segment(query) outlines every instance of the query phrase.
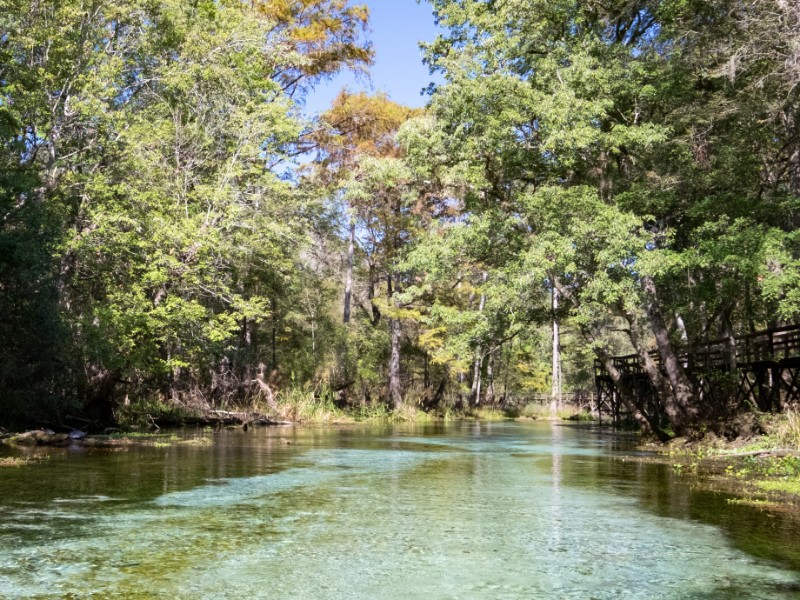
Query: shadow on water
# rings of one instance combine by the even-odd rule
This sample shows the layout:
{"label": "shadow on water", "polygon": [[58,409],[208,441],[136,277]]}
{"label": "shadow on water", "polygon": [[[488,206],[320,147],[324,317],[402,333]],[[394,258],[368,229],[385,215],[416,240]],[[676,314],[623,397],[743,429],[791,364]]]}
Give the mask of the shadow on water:
{"label": "shadow on water", "polygon": [[[561,465],[561,481],[564,485],[579,488],[591,488],[635,497],[642,508],[663,517],[694,521],[714,526],[726,534],[733,546],[755,557],[779,563],[800,572],[800,514],[793,510],[779,510],[769,507],[733,502],[737,497],[729,493],[715,490],[710,478],[689,477],[678,472],[667,464],[627,460],[631,455],[644,454],[633,451],[636,438],[626,434],[617,434],[611,430],[569,425],[555,425],[571,432],[579,446],[605,445],[607,453],[572,461]],[[541,464],[542,469],[553,469],[555,454]],[[791,590],[800,592],[800,588]]]}

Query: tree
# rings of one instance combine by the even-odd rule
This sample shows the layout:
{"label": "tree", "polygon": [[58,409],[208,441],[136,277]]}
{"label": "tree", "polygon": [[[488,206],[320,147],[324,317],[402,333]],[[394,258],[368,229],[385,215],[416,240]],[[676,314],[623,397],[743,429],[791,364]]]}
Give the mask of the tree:
{"label": "tree", "polygon": [[[7,2],[0,18],[3,60],[0,73],[0,116],[3,136],[2,179],[18,183],[3,190],[3,211],[16,217],[36,214],[39,221],[18,222],[14,236],[34,240],[45,218],[50,238],[36,259],[44,275],[35,285],[43,309],[51,282],[69,341],[62,358],[75,381],[62,377],[60,395],[86,399],[86,409],[99,423],[113,420],[113,409],[123,398],[161,395],[183,403],[217,401],[261,389],[265,371],[276,368],[275,342],[298,292],[304,266],[301,251],[309,242],[304,234],[317,209],[280,172],[300,141],[302,125],[294,116],[295,103],[316,82],[342,68],[358,68],[372,57],[370,48],[359,40],[367,18],[366,9],[338,0],[314,2],[174,2],[34,3],[18,0]],[[11,265],[20,275],[27,266]]]}
{"label": "tree", "polygon": [[[432,110],[446,139],[448,169],[464,174],[463,210],[510,225],[526,257],[518,273],[542,292],[555,286],[571,318],[604,360],[608,357],[609,332],[623,327],[660,394],[671,428],[682,434],[714,415],[702,414],[698,393],[678,357],[680,350],[696,348],[713,331],[732,330],[767,313],[769,304],[787,307],[792,235],[774,215],[792,213],[798,197],[791,187],[791,168],[776,168],[772,156],[791,166],[791,134],[765,111],[767,94],[755,82],[785,72],[792,45],[781,45],[774,56],[730,78],[723,68],[731,59],[730,35],[749,23],[773,23],[773,31],[789,21],[788,3],[780,19],[752,20],[752,14],[777,8],[775,3],[614,1],[609,3],[435,1],[431,4],[448,32],[427,48],[430,65],[442,71],[448,82],[433,97]],[[642,424],[663,434],[662,424],[638,406]],[[649,341],[654,340],[664,371],[647,362]],[[786,94],[780,115],[795,110],[791,93]],[[767,257],[783,246],[781,262]],[[772,289],[762,283],[783,280]]]}
{"label": "tree", "polygon": [[361,40],[361,35],[367,30],[369,11],[366,5],[350,5],[348,0],[253,0],[252,6],[256,14],[266,18],[268,25],[267,35],[274,47],[281,49],[288,60],[283,61],[272,72],[272,78],[280,83],[285,92],[293,96],[309,91],[318,80],[333,76],[345,68],[359,72],[372,62],[373,52],[369,43]]}
{"label": "tree", "polygon": [[[316,179],[329,187],[335,196],[339,187],[349,178],[357,167],[358,160],[365,157],[388,157],[397,156],[399,151],[395,136],[401,125],[418,111],[394,103],[385,95],[370,96],[363,93],[351,94],[345,90],[338,95],[330,109],[320,116],[320,126],[313,135],[314,144],[318,151]],[[345,286],[343,320],[345,324],[350,323],[357,216],[359,207],[353,205],[348,222],[349,238],[348,247],[347,282]]]}

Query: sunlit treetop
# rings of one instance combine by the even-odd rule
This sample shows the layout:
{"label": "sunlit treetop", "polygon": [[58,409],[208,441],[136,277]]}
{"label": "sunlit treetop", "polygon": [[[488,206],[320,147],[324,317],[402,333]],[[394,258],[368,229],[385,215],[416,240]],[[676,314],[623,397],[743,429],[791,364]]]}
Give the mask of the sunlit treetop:
{"label": "sunlit treetop", "polygon": [[321,115],[319,128],[315,141],[320,153],[319,163],[329,176],[335,178],[338,171],[347,169],[357,157],[393,157],[398,155],[399,149],[395,136],[401,125],[410,119],[423,113],[423,109],[414,109],[394,102],[385,94],[370,95],[362,92],[354,93],[343,90],[335,99],[330,109]]}
{"label": "sunlit treetop", "polygon": [[289,93],[307,88],[320,79],[332,76],[343,69],[361,71],[372,62],[374,53],[370,43],[361,38],[368,28],[369,10],[365,5],[350,5],[349,0],[253,0],[253,8],[265,17],[276,22],[275,33],[283,37],[285,41],[296,54],[297,63],[280,72],[277,78]]}

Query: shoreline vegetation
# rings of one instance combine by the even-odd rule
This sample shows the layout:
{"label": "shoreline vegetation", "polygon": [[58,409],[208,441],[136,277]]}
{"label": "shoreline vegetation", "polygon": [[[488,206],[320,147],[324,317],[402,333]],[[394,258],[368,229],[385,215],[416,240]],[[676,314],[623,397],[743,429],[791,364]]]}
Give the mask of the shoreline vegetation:
{"label": "shoreline vegetation", "polygon": [[[116,450],[139,446],[166,447],[182,445],[200,446],[213,444],[213,433],[222,428],[238,428],[296,426],[340,426],[388,423],[428,423],[464,420],[485,421],[508,421],[544,420],[602,425],[585,407],[566,404],[554,413],[548,403],[536,402],[507,407],[454,407],[426,412],[417,407],[407,405],[395,411],[383,405],[344,406],[296,395],[273,406],[254,405],[241,410],[217,410],[195,411],[156,404],[124,406],[119,416],[120,427],[76,440],[67,433],[58,433],[44,429],[15,433],[0,430],[0,444],[16,450],[22,454],[0,457],[0,467],[20,467],[34,465],[50,458],[43,450],[75,444],[83,447]],[[643,436],[637,450],[625,456],[622,460],[668,465],[676,475],[709,490],[730,494],[731,504],[745,504],[772,510],[800,511],[800,413],[790,410],[782,414],[752,414],[740,437],[729,440],[710,431],[700,432],[695,438],[675,438],[665,443]],[[176,428],[197,428],[197,434],[187,438],[175,434]]]}
{"label": "shoreline vegetation", "polygon": [[800,511],[800,414],[793,409],[781,414],[754,414],[748,434],[729,440],[708,431],[696,439],[675,438],[666,443],[654,442],[643,442],[638,449],[653,454],[637,457],[631,456],[624,459],[631,461],[652,462],[668,465],[676,475],[694,481],[702,488],[730,494],[730,504],[746,504],[766,509]]}
{"label": "shoreline vegetation", "polygon": [[[340,406],[336,402],[304,397],[300,394],[291,394],[286,399],[269,404],[252,403],[245,407],[233,407],[229,410],[177,406],[158,402],[133,404],[121,407],[116,419],[117,427],[104,428],[102,435],[123,435],[128,432],[143,436],[148,431],[155,435],[161,430],[189,427],[203,427],[207,428],[238,427],[242,428],[305,425],[339,425],[365,423],[416,422],[420,423],[465,420],[493,421],[522,420],[593,421],[597,419],[585,406],[566,404],[553,410],[549,403],[536,402],[507,406],[454,406],[425,410],[418,406],[405,404],[395,410],[382,403]],[[54,429],[67,431],[78,429],[72,425],[83,421],[91,431],[99,431],[96,424],[80,418],[67,419],[68,425],[61,424],[10,433],[0,428],[0,443],[24,436],[22,445],[59,445],[98,437],[98,434],[77,440],[68,438],[67,433],[56,434]]]}

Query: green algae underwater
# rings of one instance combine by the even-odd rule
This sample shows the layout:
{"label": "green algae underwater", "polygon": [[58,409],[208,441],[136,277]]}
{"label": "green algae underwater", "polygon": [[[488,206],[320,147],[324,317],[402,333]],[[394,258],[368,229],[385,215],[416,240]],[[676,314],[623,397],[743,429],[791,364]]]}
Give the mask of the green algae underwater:
{"label": "green algae underwater", "polygon": [[800,520],[796,515],[728,502],[730,496],[688,483],[666,465],[626,460],[636,440],[602,428],[554,423],[463,423],[229,430],[206,434],[213,443],[122,449],[49,449],[50,459],[0,471],[0,598],[703,598],[797,598],[800,594]]}

